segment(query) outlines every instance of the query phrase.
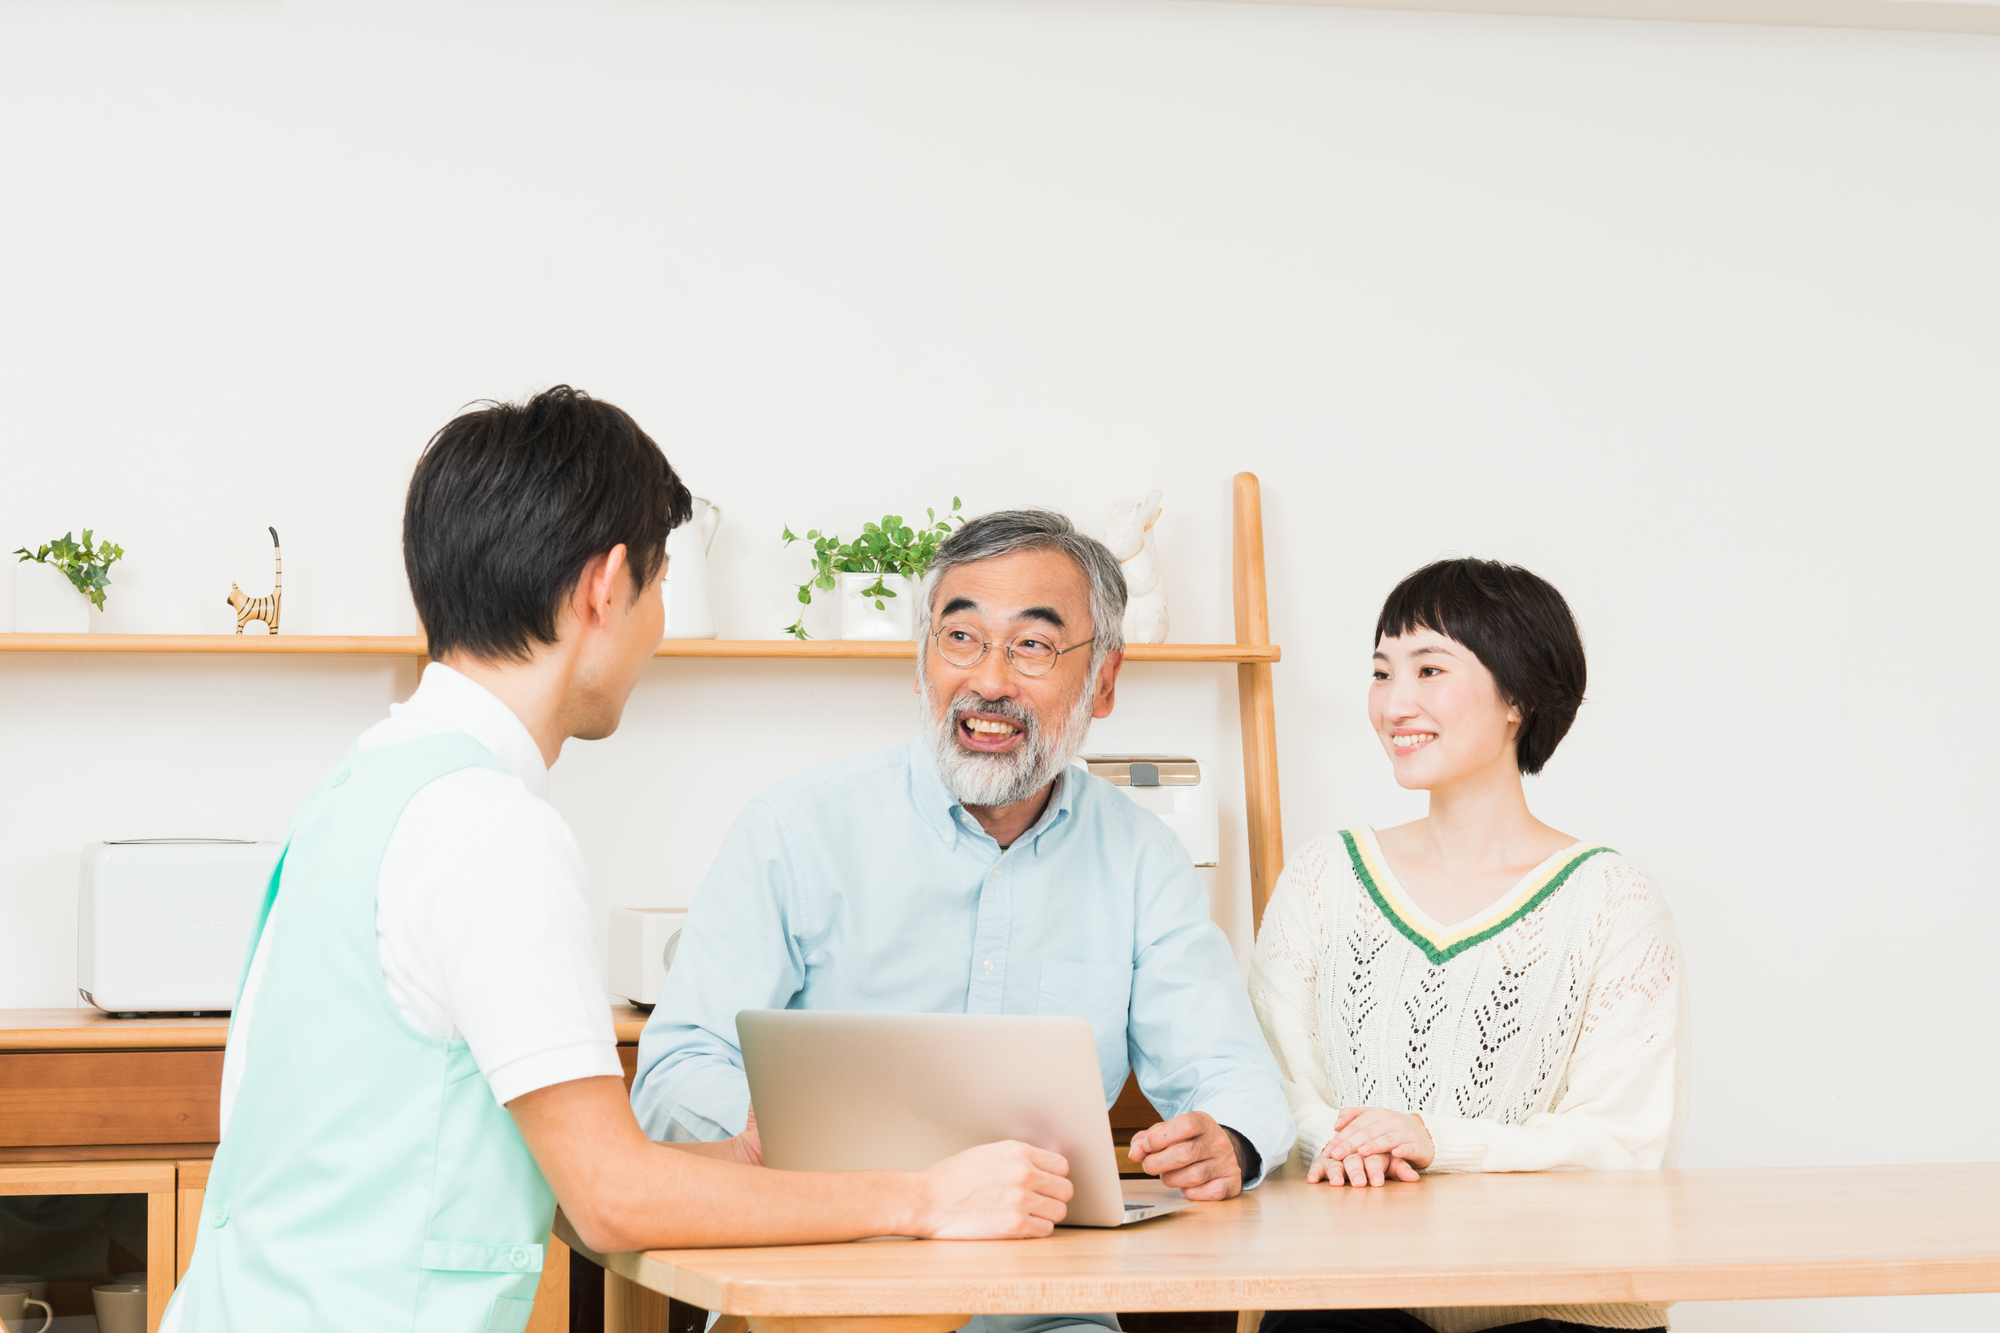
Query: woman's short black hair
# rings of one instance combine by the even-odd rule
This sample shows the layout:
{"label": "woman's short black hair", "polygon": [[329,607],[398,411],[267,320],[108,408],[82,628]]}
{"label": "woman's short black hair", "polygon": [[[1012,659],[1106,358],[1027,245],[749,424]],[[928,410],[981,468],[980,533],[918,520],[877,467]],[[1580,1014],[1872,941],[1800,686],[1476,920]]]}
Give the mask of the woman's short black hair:
{"label": "woman's short black hair", "polygon": [[1468,647],[1493,675],[1501,696],[1522,715],[1515,741],[1517,762],[1522,774],[1538,774],[1570,728],[1586,691],[1586,660],[1580,634],[1567,602],[1554,586],[1521,566],[1471,558],[1439,560],[1407,576],[1388,596],[1377,622],[1376,642],[1424,627]]}
{"label": "woman's short black hair", "polygon": [[449,421],[430,441],[416,467],[406,499],[403,538],[406,572],[433,658],[454,650],[489,659],[526,659],[537,646],[556,642],[558,613],[589,561],[623,543],[636,592],[661,571],[668,533],[691,516],[691,496],[657,445],[626,412],[564,384],[517,404],[485,402]]}

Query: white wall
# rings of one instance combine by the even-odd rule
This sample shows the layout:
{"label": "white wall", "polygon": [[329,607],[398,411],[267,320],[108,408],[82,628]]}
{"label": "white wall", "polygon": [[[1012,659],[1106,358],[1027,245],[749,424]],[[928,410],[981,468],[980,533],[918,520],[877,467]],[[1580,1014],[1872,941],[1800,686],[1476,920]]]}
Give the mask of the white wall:
{"label": "white wall", "polygon": [[[1697,1005],[1698,1091],[1686,1165],[1989,1159],[2000,999],[1988,953],[2000,926],[1991,861],[1995,531],[2000,39],[1924,35],[1475,17],[1136,0],[379,6],[158,3],[0,9],[0,548],[89,524],[125,545],[101,631],[227,631],[227,585],[268,586],[267,523],[285,537],[287,633],[413,631],[396,545],[403,483],[426,436],[465,402],[570,380],[635,412],[698,490],[726,507],[716,582],[725,636],[768,636],[790,618],[778,526],[840,525],[961,495],[973,509],[1043,501],[1092,519],[1119,493],[1159,485],[1177,639],[1228,638],[1228,478],[1243,467],[1265,478],[1287,839],[1411,816],[1361,718],[1373,613],[1396,577],[1446,551],[1522,561],[1570,595],[1592,649],[1592,701],[1532,798],[1551,823],[1620,848],[1664,882],[1684,931]],[[313,776],[415,679],[408,662],[0,656],[0,1007],[72,1004],[76,851],[89,838],[206,833],[277,838]],[[553,787],[590,856],[595,906],[685,903],[738,803],[777,775],[909,734],[908,671],[890,664],[655,663],[616,739],[571,747]],[[1095,745],[1186,749],[1224,761],[1231,840],[1217,913],[1244,937],[1240,780],[1229,668],[1137,666]],[[1984,1298],[1681,1308],[1683,1329],[1862,1329],[1920,1319],[1994,1321],[2000,1301]]]}

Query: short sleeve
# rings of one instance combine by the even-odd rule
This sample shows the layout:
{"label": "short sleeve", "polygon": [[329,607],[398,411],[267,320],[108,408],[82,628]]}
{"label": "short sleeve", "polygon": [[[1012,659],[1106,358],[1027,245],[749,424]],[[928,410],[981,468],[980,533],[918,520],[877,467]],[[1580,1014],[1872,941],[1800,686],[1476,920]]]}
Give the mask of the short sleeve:
{"label": "short sleeve", "polygon": [[[398,917],[377,916],[381,932],[402,931],[405,940],[382,939],[385,960],[398,955],[413,975],[406,980],[440,1005],[502,1104],[540,1088],[587,1077],[621,1075],[602,970],[590,923],[582,853],[558,813],[543,801],[522,795],[453,830],[415,877]],[[480,774],[483,780],[504,782],[499,775]]]}

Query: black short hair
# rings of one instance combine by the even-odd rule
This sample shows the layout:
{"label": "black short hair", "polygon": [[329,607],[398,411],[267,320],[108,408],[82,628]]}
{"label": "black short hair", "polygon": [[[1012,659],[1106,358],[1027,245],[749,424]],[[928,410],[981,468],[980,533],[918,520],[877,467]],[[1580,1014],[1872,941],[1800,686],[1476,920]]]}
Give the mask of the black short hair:
{"label": "black short hair", "polygon": [[457,650],[480,658],[524,660],[539,646],[556,642],[558,613],[589,561],[621,544],[627,548],[635,593],[660,572],[668,534],[691,516],[691,496],[657,445],[626,412],[564,384],[517,404],[484,401],[450,421],[432,437],[416,467],[406,499],[403,538],[406,571],[432,657]]}
{"label": "black short hair", "polygon": [[1538,774],[1569,730],[1584,696],[1587,674],[1581,635],[1566,600],[1554,586],[1523,567],[1488,560],[1462,558],[1437,561],[1410,574],[1390,592],[1377,621],[1376,642],[1424,627],[1466,646],[1493,675],[1501,696],[1522,715],[1515,742],[1518,767],[1526,775]]}

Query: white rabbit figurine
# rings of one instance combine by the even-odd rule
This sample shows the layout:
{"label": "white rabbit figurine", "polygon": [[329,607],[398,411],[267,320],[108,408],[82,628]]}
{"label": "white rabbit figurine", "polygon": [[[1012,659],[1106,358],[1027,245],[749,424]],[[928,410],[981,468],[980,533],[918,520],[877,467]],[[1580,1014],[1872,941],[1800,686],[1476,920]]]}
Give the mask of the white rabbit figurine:
{"label": "white rabbit figurine", "polygon": [[1168,638],[1169,618],[1158,553],[1152,529],[1161,514],[1161,491],[1155,488],[1142,499],[1135,497],[1113,505],[1106,520],[1106,543],[1121,565],[1127,583],[1128,601],[1123,623],[1126,643],[1163,643]]}

